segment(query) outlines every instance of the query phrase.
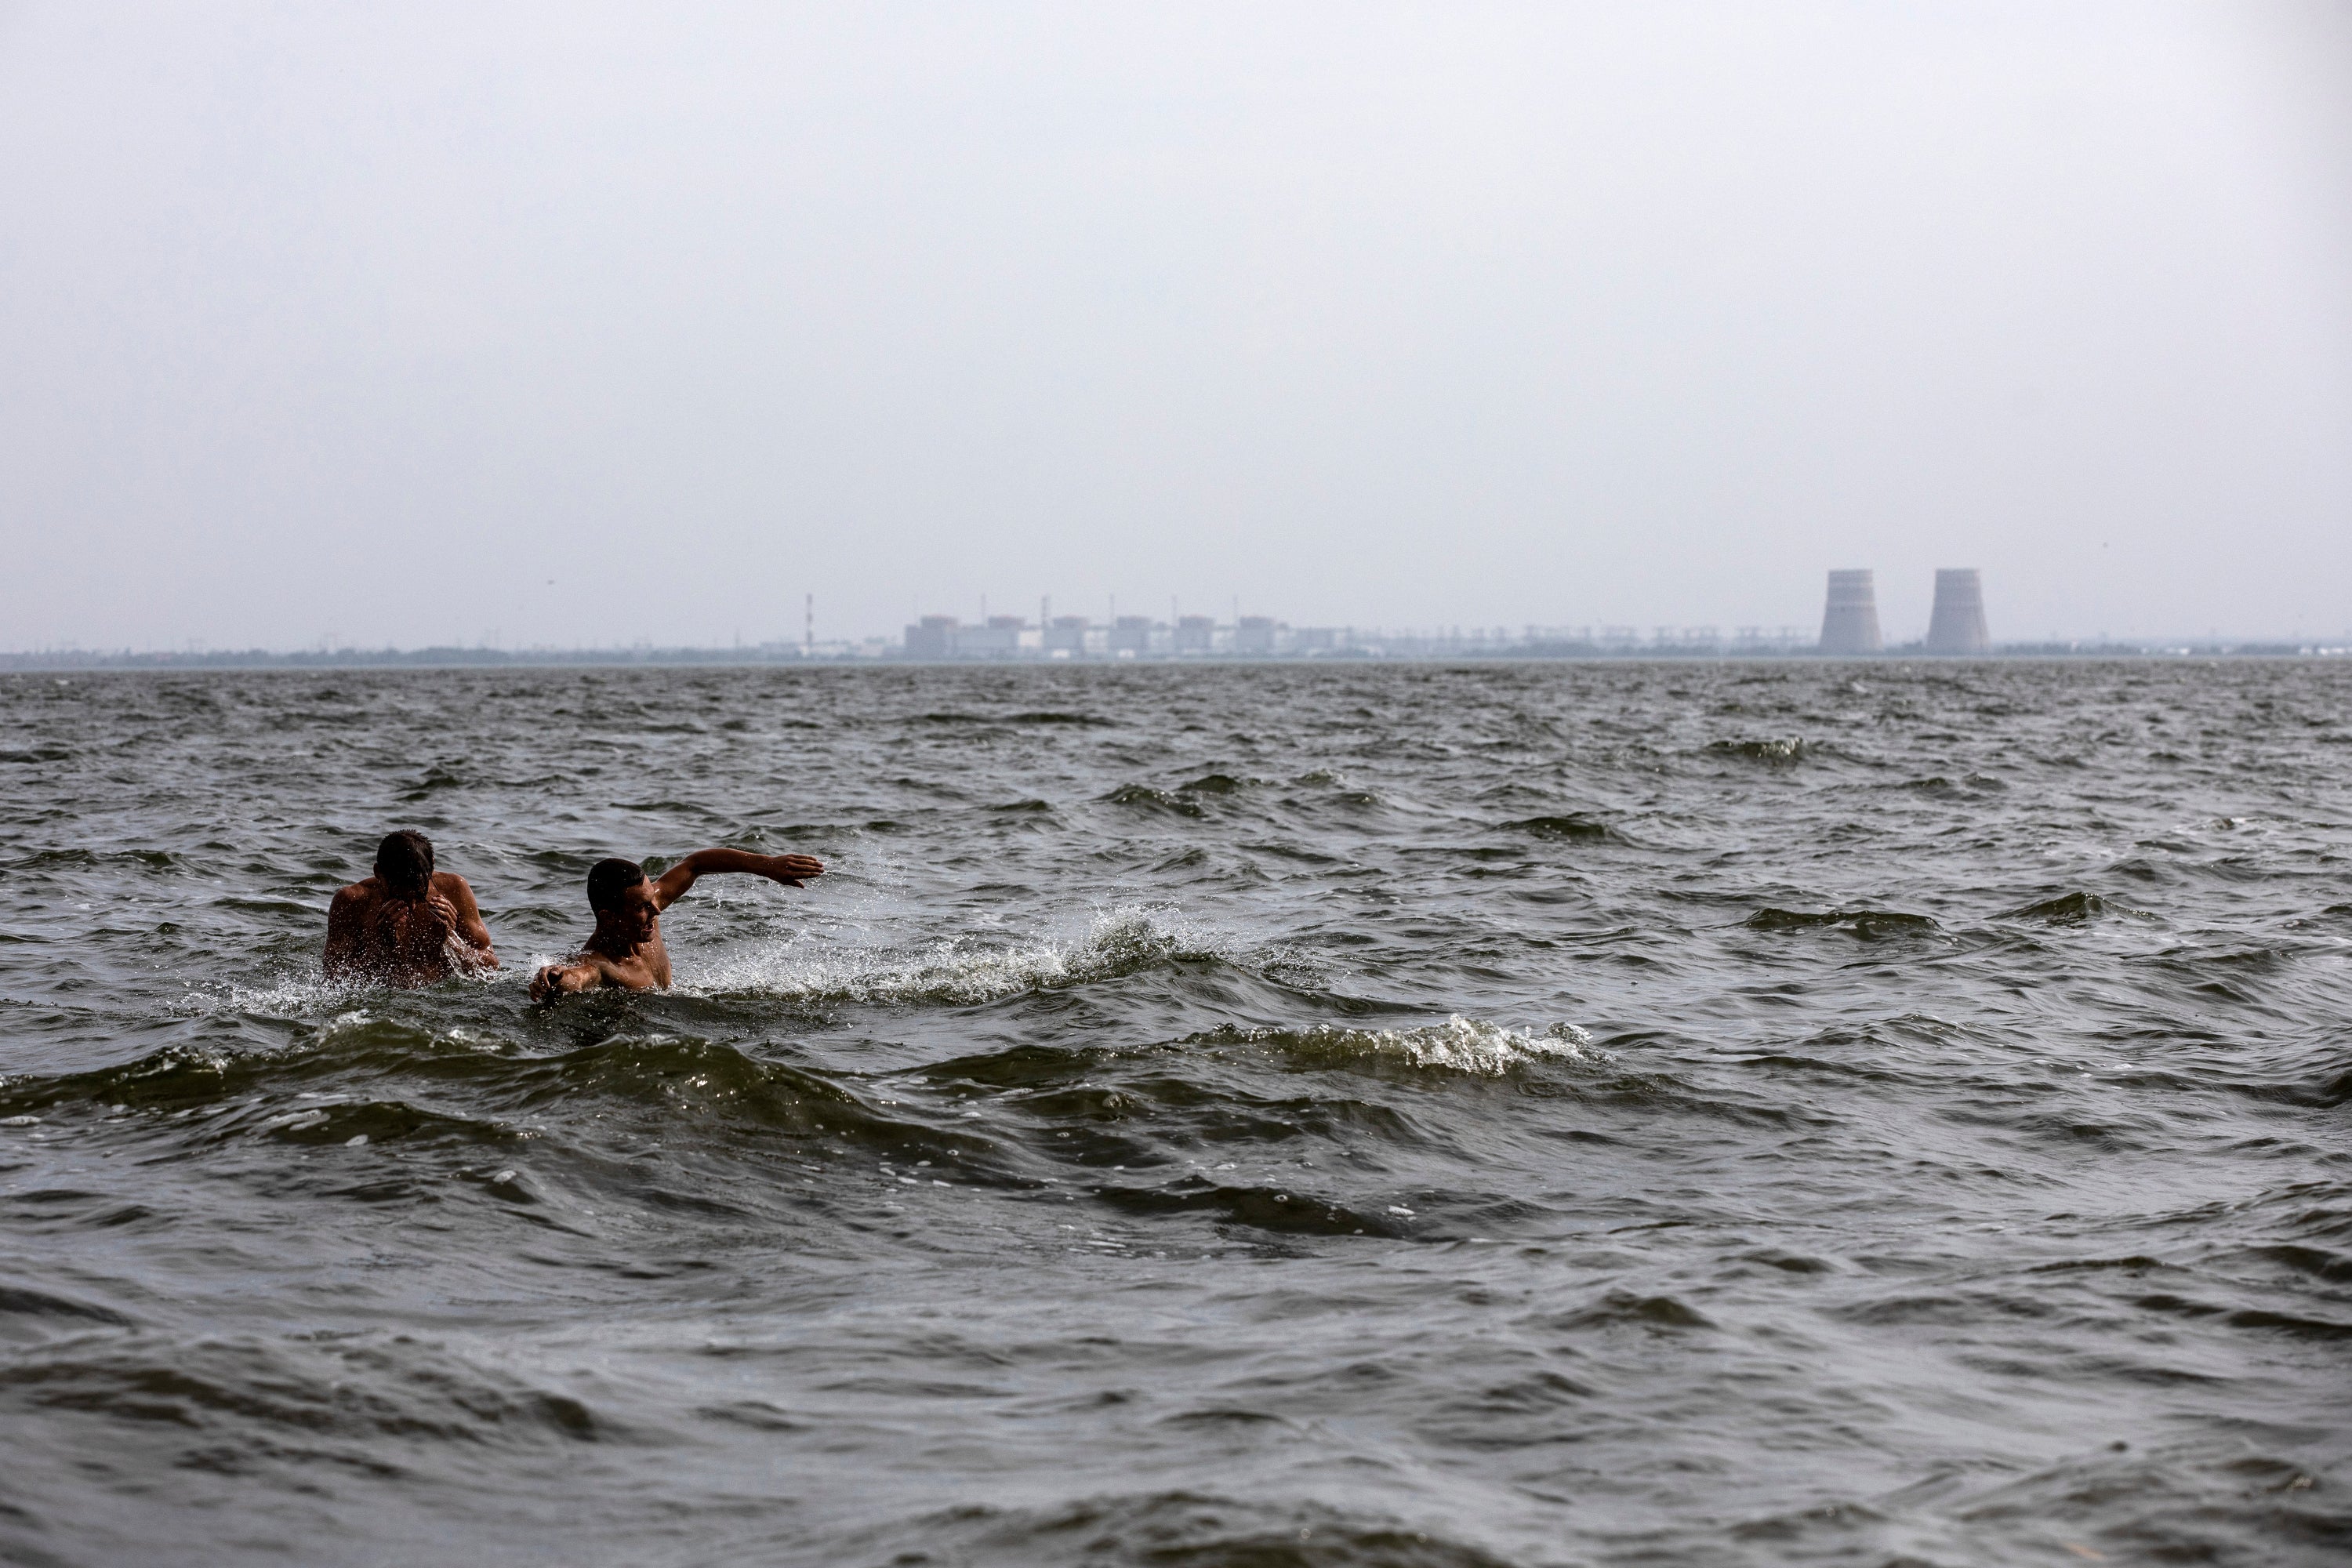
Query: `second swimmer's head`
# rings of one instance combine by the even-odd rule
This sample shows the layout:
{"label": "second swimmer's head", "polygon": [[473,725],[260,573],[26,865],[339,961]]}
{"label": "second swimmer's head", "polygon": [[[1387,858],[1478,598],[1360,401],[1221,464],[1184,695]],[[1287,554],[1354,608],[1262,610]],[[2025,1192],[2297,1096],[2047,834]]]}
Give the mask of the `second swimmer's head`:
{"label": "second swimmer's head", "polygon": [[387,835],[379,844],[374,865],[375,874],[391,892],[401,898],[421,898],[429,889],[435,867],[435,854],[431,841],[419,832],[404,830]]}

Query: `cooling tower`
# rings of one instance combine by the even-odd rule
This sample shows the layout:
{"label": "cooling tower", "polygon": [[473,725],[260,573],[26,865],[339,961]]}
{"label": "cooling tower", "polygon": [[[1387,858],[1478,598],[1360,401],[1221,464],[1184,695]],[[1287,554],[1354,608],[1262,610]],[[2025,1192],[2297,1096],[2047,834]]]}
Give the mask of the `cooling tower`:
{"label": "cooling tower", "polygon": [[1850,655],[1877,653],[1883,645],[1875,605],[1873,573],[1867,569],[1832,571],[1828,574],[1828,591],[1819,651],[1828,655]]}
{"label": "cooling tower", "polygon": [[1933,611],[1925,646],[1927,652],[1940,655],[1983,655],[1990,650],[1983,608],[1979,571],[1975,569],[1945,569],[1937,571]]}

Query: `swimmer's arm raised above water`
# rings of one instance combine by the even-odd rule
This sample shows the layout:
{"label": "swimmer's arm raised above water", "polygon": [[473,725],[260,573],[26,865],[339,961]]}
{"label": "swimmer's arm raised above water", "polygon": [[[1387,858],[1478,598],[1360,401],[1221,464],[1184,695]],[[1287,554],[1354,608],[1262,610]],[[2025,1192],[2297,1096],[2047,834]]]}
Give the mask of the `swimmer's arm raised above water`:
{"label": "swimmer's arm raised above water", "polygon": [[656,910],[665,910],[683,897],[701,874],[742,873],[763,876],[781,884],[796,888],[804,886],[806,879],[824,874],[824,865],[811,857],[793,855],[767,856],[727,848],[707,848],[688,854],[653,882],[652,892]]}

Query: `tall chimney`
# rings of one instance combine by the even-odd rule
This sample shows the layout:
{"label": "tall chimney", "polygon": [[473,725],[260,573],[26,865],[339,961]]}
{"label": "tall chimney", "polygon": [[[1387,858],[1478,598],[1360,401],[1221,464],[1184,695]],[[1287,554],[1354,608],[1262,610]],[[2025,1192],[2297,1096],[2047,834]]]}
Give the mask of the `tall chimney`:
{"label": "tall chimney", "polygon": [[1832,570],[1828,574],[1827,596],[1819,647],[1824,655],[1850,655],[1877,653],[1883,645],[1875,605],[1873,572],[1865,570]]}
{"label": "tall chimney", "polygon": [[1925,647],[1927,653],[1942,655],[1981,655],[1990,651],[1990,641],[1983,610],[1979,574],[1976,569],[1940,569],[1936,574],[1934,605]]}

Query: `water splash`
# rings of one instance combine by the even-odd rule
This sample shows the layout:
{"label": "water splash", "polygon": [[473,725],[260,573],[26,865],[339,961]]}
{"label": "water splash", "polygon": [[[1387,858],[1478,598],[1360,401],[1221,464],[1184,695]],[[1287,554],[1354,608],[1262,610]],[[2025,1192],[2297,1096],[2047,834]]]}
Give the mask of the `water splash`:
{"label": "water splash", "polygon": [[362,983],[329,979],[315,971],[309,973],[287,973],[252,984],[236,982],[193,984],[182,996],[166,1005],[166,1013],[199,1016],[218,1014],[255,1015],[271,1017],[308,1018],[327,1016],[347,1009],[366,998],[373,988]]}
{"label": "water splash", "polygon": [[1228,957],[1230,944],[1170,910],[1128,906],[1096,911],[1089,930],[1072,940],[1041,939],[991,947],[968,937],[950,938],[917,950],[835,950],[810,954],[782,950],[698,966],[676,989],[693,994],[754,994],[794,1001],[887,1005],[937,1004],[968,1006],[1032,991],[1056,989],[1128,974],[1180,958]]}
{"label": "water splash", "polygon": [[[194,1016],[223,1014],[288,1019],[307,1019],[341,1015],[372,998],[380,999],[394,989],[364,981],[329,978],[316,969],[278,972],[275,976],[257,976],[252,984],[236,981],[192,983],[186,992],[163,1006],[166,1014]],[[430,990],[451,985],[481,991],[519,975],[527,982],[532,969],[467,972],[434,983]]]}
{"label": "water splash", "polygon": [[1455,1014],[1444,1023],[1383,1030],[1327,1026],[1291,1030],[1263,1028],[1223,1032],[1211,1037],[1265,1047],[1314,1062],[1398,1062],[1415,1068],[1457,1072],[1486,1077],[1502,1077],[1540,1061],[1596,1060],[1589,1033],[1571,1023],[1555,1023],[1540,1032],[1531,1032]]}

